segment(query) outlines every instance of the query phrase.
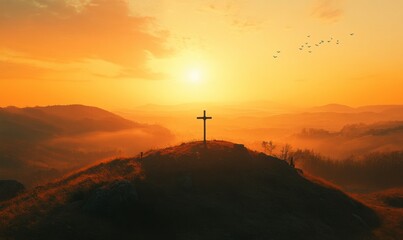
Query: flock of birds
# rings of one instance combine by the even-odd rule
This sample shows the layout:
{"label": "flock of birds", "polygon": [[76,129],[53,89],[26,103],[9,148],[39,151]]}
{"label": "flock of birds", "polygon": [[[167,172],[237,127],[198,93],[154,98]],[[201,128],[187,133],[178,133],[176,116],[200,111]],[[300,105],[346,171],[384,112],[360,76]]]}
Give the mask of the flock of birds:
{"label": "flock of birds", "polygon": [[[304,43],[303,43],[298,47],[299,51],[303,51],[306,50],[310,55],[313,51],[311,50],[315,47],[320,47],[325,44],[327,43],[329,44],[333,42],[337,45],[341,44],[339,39],[335,39],[332,37],[328,38],[330,39],[325,40],[321,40],[317,42],[311,43],[308,41],[307,41]],[[274,53],[273,58],[275,59],[279,57],[281,52],[282,51],[278,50]],[[309,39],[311,38],[311,35],[309,35],[305,36]],[[349,35],[354,37],[354,33],[350,33]]]}

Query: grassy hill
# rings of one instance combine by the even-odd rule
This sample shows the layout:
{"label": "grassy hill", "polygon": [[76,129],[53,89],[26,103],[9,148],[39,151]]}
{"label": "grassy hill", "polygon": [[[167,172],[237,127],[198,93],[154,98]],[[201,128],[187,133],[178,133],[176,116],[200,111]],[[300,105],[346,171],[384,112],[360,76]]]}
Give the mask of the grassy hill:
{"label": "grassy hill", "polygon": [[178,146],[146,152],[142,158],[118,159],[91,167],[70,175],[62,179],[37,188],[7,202],[0,203],[0,238],[13,239],[311,239],[371,239],[373,229],[379,225],[379,219],[372,210],[333,187],[309,180],[282,161],[264,154],[248,150],[241,145],[220,141],[210,141],[206,150],[201,142],[184,143]]}

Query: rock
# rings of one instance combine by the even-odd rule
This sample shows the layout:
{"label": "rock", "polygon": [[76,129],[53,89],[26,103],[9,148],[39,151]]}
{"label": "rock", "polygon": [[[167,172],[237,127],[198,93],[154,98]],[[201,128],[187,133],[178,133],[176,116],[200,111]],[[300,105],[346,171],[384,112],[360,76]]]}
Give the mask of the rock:
{"label": "rock", "polygon": [[23,184],[15,180],[0,180],[0,201],[4,201],[13,198],[25,190],[25,188]]}
{"label": "rock", "polygon": [[93,215],[107,217],[113,217],[125,215],[129,214],[135,207],[138,200],[138,195],[136,190],[133,184],[126,180],[119,180],[121,181],[116,181],[104,186],[97,189],[90,195],[83,206],[83,211]]}

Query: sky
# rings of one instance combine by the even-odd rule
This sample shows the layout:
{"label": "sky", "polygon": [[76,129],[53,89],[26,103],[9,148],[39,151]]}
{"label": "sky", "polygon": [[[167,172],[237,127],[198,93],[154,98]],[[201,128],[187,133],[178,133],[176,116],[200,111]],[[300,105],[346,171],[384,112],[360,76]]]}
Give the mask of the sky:
{"label": "sky", "polygon": [[129,108],[145,104],[176,104],[194,102],[224,102],[228,103],[266,101],[298,106],[316,106],[331,103],[338,103],[353,106],[376,104],[403,104],[403,13],[403,1],[398,0],[221,0],[51,0],[0,0],[0,106],[26,106],[68,104],[86,104],[110,109]]}

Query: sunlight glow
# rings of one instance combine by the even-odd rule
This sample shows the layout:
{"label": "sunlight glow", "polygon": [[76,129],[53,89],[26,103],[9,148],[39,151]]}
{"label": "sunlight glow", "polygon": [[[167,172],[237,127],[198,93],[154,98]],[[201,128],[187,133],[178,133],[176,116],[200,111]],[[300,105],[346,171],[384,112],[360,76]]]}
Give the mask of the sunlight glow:
{"label": "sunlight glow", "polygon": [[188,80],[189,80],[193,83],[197,83],[201,81],[202,77],[202,73],[200,69],[196,68],[195,68],[188,70],[188,76],[187,74]]}

